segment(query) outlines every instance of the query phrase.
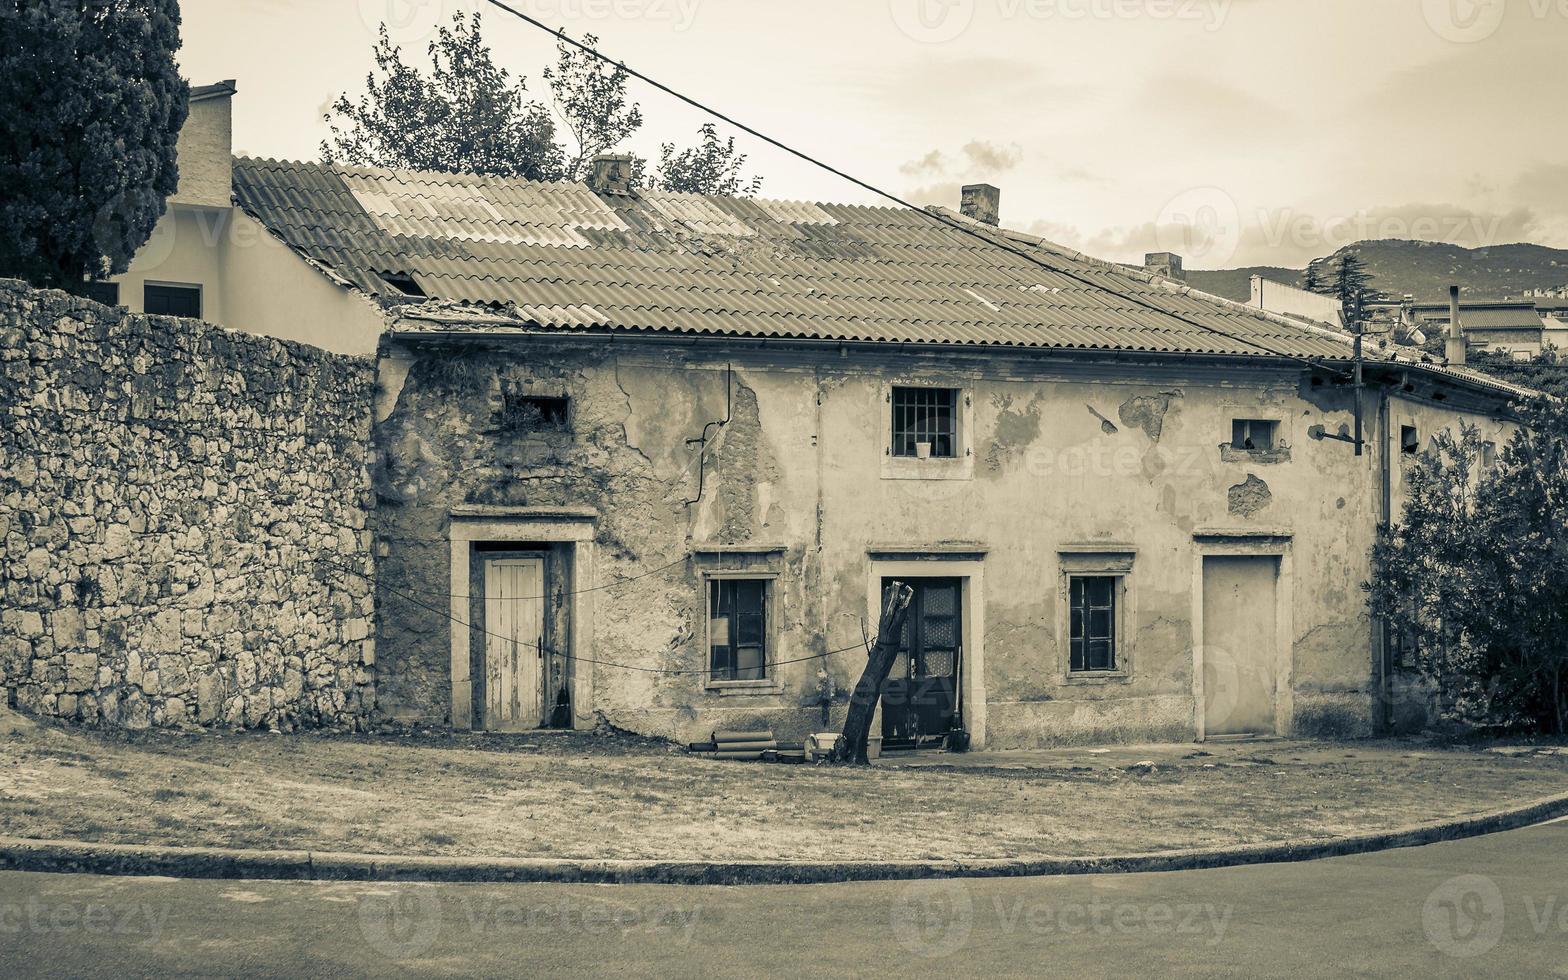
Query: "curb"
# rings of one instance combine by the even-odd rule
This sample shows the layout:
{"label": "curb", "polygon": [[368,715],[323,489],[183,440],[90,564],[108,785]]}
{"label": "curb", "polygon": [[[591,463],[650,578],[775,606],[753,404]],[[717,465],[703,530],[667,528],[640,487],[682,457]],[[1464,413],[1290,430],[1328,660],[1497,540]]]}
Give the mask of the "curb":
{"label": "curb", "polygon": [[1305,861],[1437,843],[1518,829],[1568,815],[1568,792],[1518,807],[1461,819],[1317,841],[1275,843],[1090,857],[950,861],[732,862],[425,857],[289,850],[277,851],[111,844],[0,837],[0,870],[213,879],[269,879],[274,880],[735,885],[806,884],[946,878],[1023,877],[1164,872]]}

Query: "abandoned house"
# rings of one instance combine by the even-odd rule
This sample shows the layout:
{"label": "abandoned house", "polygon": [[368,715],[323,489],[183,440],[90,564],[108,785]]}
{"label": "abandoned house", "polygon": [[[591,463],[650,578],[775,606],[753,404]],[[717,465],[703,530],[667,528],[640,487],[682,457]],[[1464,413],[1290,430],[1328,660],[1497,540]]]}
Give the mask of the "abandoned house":
{"label": "abandoned house", "polygon": [[[877,722],[888,744],[930,744],[961,727],[976,747],[1206,737],[1235,733],[1359,734],[1421,722],[1426,696],[1367,611],[1363,589],[1376,530],[1399,506],[1403,461],[1438,430],[1466,418],[1501,443],[1518,389],[1454,365],[1368,349],[1357,387],[1352,337],[1195,292],[1178,282],[1111,265],[996,226],[999,191],[970,187],[963,214],[639,191],[625,183],[625,158],[600,158],[590,184],[559,184],[223,157],[234,195],[219,218],[260,228],[265,263],[231,262],[210,281],[178,242],[134,277],[223,295],[224,322],[248,330],[237,296],[272,307],[263,320],[378,355],[374,421],[377,706],[395,718],[492,730],[598,723],[693,741],[718,728],[767,727],[788,738],[840,724],[887,582],[907,581],[916,597]],[[311,287],[266,289],[271,268],[287,261],[311,273]]]}

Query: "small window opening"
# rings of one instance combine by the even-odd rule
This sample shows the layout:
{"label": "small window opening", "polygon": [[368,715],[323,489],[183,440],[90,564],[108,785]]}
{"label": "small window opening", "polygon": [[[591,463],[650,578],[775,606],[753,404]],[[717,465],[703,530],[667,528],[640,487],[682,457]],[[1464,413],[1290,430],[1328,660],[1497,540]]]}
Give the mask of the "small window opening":
{"label": "small window opening", "polygon": [[957,458],[957,423],[958,389],[947,388],[893,387],[891,394],[892,416],[892,455],[896,457],[917,458]]}
{"label": "small window opening", "polygon": [[1233,423],[1232,440],[1231,444],[1233,449],[1249,451],[1273,451],[1276,447],[1278,422],[1270,420],[1236,419]]}
{"label": "small window opening", "polygon": [[1403,455],[1417,455],[1420,451],[1419,433],[1415,426],[1407,425],[1402,425],[1400,429],[1400,450]]}
{"label": "small window opening", "polygon": [[515,433],[564,431],[568,427],[569,415],[569,401],[568,397],[526,395],[517,393],[508,393],[504,398],[501,421],[502,428]]}

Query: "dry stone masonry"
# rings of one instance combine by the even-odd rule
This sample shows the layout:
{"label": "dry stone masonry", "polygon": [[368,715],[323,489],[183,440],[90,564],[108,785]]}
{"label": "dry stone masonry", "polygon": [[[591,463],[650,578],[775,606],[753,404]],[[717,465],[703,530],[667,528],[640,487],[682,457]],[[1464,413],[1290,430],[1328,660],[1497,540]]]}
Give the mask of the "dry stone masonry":
{"label": "dry stone masonry", "polygon": [[375,706],[372,561],[367,512],[372,503],[366,457],[375,374],[373,362],[175,318],[139,315],[0,279],[0,412],[0,534],[5,560],[0,625],[0,685],[13,705],[35,713],[119,726],[361,727]]}

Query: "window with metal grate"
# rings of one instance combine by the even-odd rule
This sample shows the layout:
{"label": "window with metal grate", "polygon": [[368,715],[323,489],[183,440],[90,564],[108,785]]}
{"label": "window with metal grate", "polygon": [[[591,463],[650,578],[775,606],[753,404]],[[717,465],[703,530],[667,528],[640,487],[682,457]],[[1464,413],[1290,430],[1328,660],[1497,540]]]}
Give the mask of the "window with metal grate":
{"label": "window with metal grate", "polygon": [[955,458],[958,454],[957,421],[958,389],[947,388],[894,387],[891,392],[892,420],[892,456],[909,458]]}

